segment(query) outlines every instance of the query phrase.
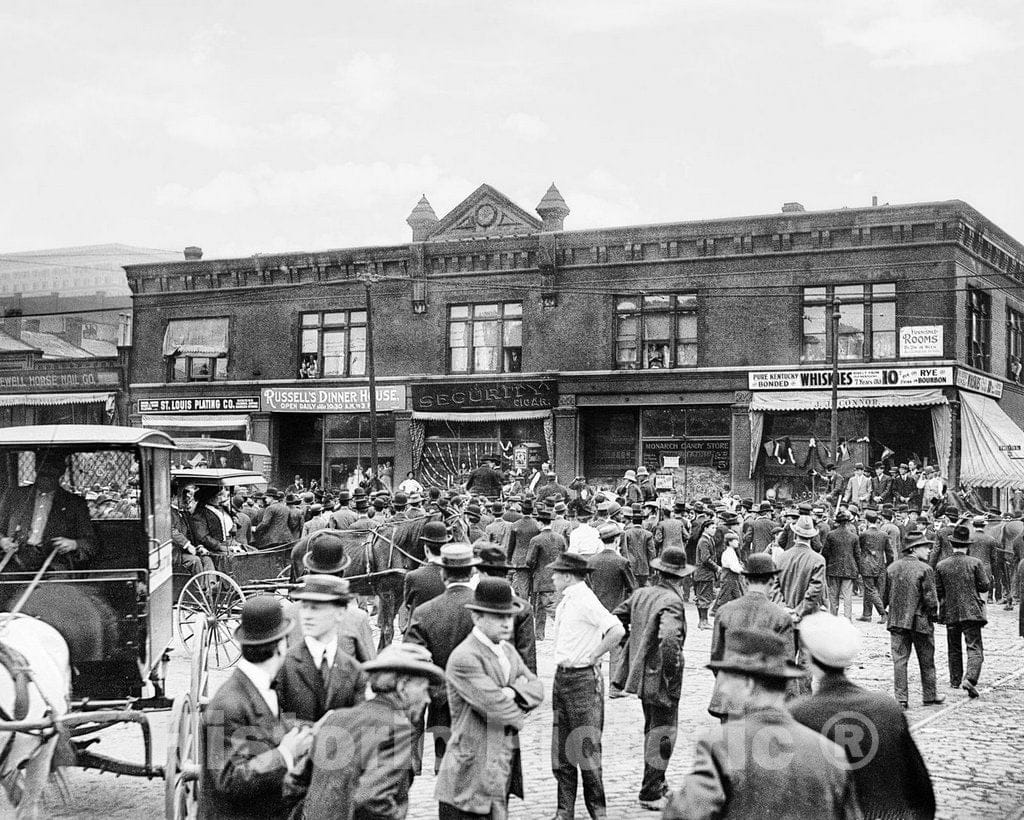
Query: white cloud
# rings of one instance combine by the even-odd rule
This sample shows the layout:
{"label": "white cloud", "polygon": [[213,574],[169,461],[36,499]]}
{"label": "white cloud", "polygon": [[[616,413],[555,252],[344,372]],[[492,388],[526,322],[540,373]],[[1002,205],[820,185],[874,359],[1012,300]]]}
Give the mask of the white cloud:
{"label": "white cloud", "polygon": [[209,148],[218,149],[230,149],[252,140],[255,135],[253,130],[231,122],[214,114],[204,113],[196,113],[170,119],[166,125],[167,131],[171,136]]}
{"label": "white cloud", "polygon": [[535,143],[546,137],[549,131],[547,124],[537,116],[522,112],[517,112],[508,116],[503,123],[505,129],[526,142]]}
{"label": "white cloud", "polygon": [[1012,42],[1006,22],[985,18],[981,14],[960,8],[954,8],[942,0],[905,0],[895,3],[890,0],[866,0],[862,2],[840,4],[836,13],[822,24],[826,44],[859,48],[871,55],[873,65],[887,67],[914,67],[971,63],[976,58],[1010,48]]}
{"label": "white cloud", "polygon": [[389,108],[397,96],[398,72],[394,58],[389,54],[372,55],[360,51],[338,68],[335,83],[342,97],[334,102],[365,112],[380,112]]}

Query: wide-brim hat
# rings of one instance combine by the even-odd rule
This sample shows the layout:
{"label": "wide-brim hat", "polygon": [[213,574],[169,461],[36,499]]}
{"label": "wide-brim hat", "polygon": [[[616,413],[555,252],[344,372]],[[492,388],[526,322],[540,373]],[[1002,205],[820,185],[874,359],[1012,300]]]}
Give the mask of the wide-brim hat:
{"label": "wide-brim hat", "polygon": [[452,569],[473,567],[481,563],[481,559],[475,555],[471,543],[455,543],[443,544],[440,553],[440,563],[442,567]]}
{"label": "wide-brim hat", "polygon": [[954,545],[967,546],[972,543],[970,529],[966,526],[962,525],[958,525],[953,528],[952,532],[948,537],[949,542]]}
{"label": "wide-brim hat", "polygon": [[644,466],[640,466],[636,471],[636,477],[645,476],[649,476],[649,470]]}
{"label": "wide-brim hat", "polygon": [[346,543],[341,536],[329,529],[316,531],[307,538],[307,550],[302,560],[305,567],[313,574],[324,574],[329,575],[343,572],[351,562],[351,558],[346,554],[345,547]]}
{"label": "wide-brim hat", "polygon": [[691,575],[697,568],[693,565],[687,564],[685,550],[677,547],[666,547],[660,556],[650,560],[650,567],[662,573],[682,578]]}
{"label": "wide-brim hat", "polygon": [[778,574],[782,571],[776,566],[771,556],[766,553],[752,553],[747,558],[741,574],[745,576],[769,576]]}
{"label": "wide-brim hat", "polygon": [[511,585],[507,580],[495,577],[485,577],[480,579],[475,590],[473,601],[464,605],[468,610],[503,615],[513,615],[521,611],[524,607],[523,603],[515,599]]}
{"label": "wide-brim hat", "polygon": [[332,575],[318,574],[311,574],[303,577],[299,586],[292,590],[289,597],[296,601],[331,602],[344,603],[351,599],[349,580]]}
{"label": "wide-brim hat", "polygon": [[561,555],[552,563],[548,565],[548,569],[554,572],[587,573],[591,572],[592,568],[588,565],[587,558],[576,553],[566,552]]}
{"label": "wide-brim hat", "polygon": [[288,493],[285,499],[286,505],[290,506],[294,506],[299,504],[300,502],[299,498],[293,493]]}
{"label": "wide-brim hat", "polygon": [[637,475],[635,471],[630,469],[625,471],[623,478],[625,480],[631,480],[636,481]]}
{"label": "wide-brim hat", "polygon": [[819,534],[818,530],[809,516],[801,515],[792,526],[792,530],[797,537],[810,539]]}
{"label": "wide-brim hat", "polygon": [[786,680],[804,677],[806,672],[795,663],[790,656],[793,650],[792,645],[775,633],[767,630],[741,629],[734,629],[726,632],[725,649],[722,659],[708,663],[707,668],[717,671],[724,671],[757,677]]}
{"label": "wide-brim hat", "polygon": [[235,639],[241,646],[268,644],[277,642],[291,631],[294,625],[294,619],[285,613],[277,597],[270,595],[257,595],[246,600],[242,605],[240,624],[234,632]]}
{"label": "wide-brim hat", "polygon": [[504,549],[489,542],[483,542],[488,545],[480,547],[478,554],[480,561],[479,567],[482,569],[503,570],[511,569],[507,561],[507,555]]}
{"label": "wide-brim hat", "polygon": [[433,663],[430,651],[424,647],[410,642],[392,643],[382,650],[376,659],[364,663],[360,666],[364,672],[371,673],[387,671],[427,678],[434,684],[444,682],[444,671]]}

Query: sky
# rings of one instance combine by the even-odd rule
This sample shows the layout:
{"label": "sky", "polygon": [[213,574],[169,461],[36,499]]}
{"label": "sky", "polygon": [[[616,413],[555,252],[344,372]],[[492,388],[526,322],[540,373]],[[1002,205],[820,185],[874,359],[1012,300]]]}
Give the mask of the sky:
{"label": "sky", "polygon": [[1016,0],[517,0],[507,3],[466,0],[289,2],[4,0],[0,7],[0,252],[115,242],[172,251],[199,244],[206,258],[408,242],[412,235],[404,220],[424,193],[440,217],[486,181],[531,212],[554,180],[571,209],[566,230],[777,212],[789,200],[813,209],[917,201],[962,198],[1024,243],[1024,163],[1019,159],[1024,73],[1020,69],[1024,5]]}

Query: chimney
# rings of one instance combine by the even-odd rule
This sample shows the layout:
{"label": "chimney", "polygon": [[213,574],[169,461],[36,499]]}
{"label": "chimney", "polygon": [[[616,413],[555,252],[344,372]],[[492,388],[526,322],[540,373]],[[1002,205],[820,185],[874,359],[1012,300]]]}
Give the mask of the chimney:
{"label": "chimney", "polygon": [[202,259],[202,248],[195,246],[189,246],[184,249],[184,258],[188,261],[198,261]]}
{"label": "chimney", "polygon": [[421,242],[426,240],[430,231],[439,221],[432,207],[424,194],[405,221],[413,229],[412,242]]}
{"label": "chimney", "polygon": [[783,213],[793,213],[804,212],[805,210],[804,206],[798,202],[788,202],[783,204],[781,209]]}
{"label": "chimney", "polygon": [[543,224],[542,230],[546,232],[563,231],[564,219],[571,211],[553,182],[536,208],[537,213],[541,216]]}
{"label": "chimney", "polygon": [[878,198],[876,195],[872,196],[872,207],[877,207],[878,205]]}

